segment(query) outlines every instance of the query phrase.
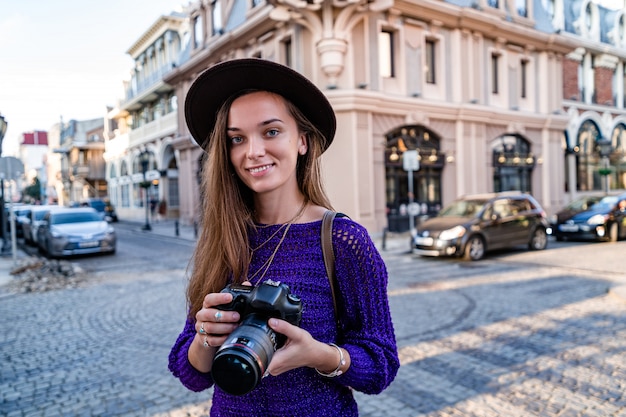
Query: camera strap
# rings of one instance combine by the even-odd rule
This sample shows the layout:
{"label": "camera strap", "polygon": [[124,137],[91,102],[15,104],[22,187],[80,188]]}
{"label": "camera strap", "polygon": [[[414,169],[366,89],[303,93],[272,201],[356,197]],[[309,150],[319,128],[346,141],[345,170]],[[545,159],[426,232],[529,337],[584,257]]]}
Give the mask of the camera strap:
{"label": "camera strap", "polygon": [[337,300],[338,287],[335,272],[335,261],[332,238],[332,227],[333,221],[336,216],[343,217],[348,217],[344,214],[328,210],[323,215],[321,231],[321,239],[323,255],[328,279],[329,281],[337,325],[338,329],[341,329]]}

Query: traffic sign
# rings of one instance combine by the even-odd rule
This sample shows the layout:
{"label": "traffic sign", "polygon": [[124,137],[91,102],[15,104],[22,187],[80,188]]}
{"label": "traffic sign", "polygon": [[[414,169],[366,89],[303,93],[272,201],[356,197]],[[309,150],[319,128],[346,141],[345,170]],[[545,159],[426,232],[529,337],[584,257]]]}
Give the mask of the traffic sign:
{"label": "traffic sign", "polygon": [[419,155],[417,150],[408,150],[403,153],[403,169],[406,171],[418,171],[420,167],[419,164]]}

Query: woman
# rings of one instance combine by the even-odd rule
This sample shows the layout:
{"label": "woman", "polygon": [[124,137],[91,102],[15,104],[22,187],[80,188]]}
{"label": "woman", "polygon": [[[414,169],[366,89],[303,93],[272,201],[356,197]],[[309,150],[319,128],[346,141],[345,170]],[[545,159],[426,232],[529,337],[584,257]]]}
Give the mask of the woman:
{"label": "woman", "polygon": [[219,64],[202,73],[191,87],[185,103],[186,120],[192,136],[208,155],[203,171],[203,217],[201,233],[193,258],[193,269],[187,291],[189,311],[185,326],[170,353],[169,368],[188,389],[200,391],[213,386],[212,367],[214,356],[242,318],[239,312],[225,309],[221,306],[234,300],[232,294],[220,292],[226,285],[240,283],[256,286],[269,280],[287,285],[292,293],[299,296],[302,304],[302,319],[297,325],[273,317],[266,324],[287,340],[274,354],[259,385],[244,395],[231,395],[215,385],[211,416],[355,416],[359,414],[351,389],[371,394],[379,393],[393,381],[399,367],[393,327],[388,305],[386,267],[364,227],[345,217],[334,219],[332,234],[337,285],[340,329],[335,319],[333,299],[322,252],[320,234],[323,214],[332,208],[322,186],[319,158],[333,140],[336,122],[332,107],[322,92],[304,77],[287,67],[260,59],[240,59]]}

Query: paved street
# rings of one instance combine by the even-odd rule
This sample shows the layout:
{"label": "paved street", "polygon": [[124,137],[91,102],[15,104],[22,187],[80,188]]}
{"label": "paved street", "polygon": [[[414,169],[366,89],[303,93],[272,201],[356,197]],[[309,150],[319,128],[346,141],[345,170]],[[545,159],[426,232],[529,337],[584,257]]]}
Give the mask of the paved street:
{"label": "paved street", "polygon": [[[508,416],[626,416],[626,301],[606,293],[612,282],[626,283],[626,241],[615,244],[565,244],[543,252],[507,252],[476,263],[414,257],[398,249],[383,252],[390,274],[390,299],[402,364],[397,380],[379,396],[356,395],[362,416]],[[92,283],[81,288],[34,294],[0,296],[0,416],[143,416],[160,417],[199,416],[208,413],[210,393],[189,393],[167,372],[167,354],[181,327],[184,314],[185,261],[169,270],[127,273],[118,271],[95,275]]]}

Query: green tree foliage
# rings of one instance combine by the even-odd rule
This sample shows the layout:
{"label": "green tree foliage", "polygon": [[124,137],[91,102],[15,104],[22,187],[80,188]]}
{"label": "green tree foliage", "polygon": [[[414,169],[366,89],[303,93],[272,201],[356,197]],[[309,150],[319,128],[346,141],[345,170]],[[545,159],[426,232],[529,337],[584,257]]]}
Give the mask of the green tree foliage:
{"label": "green tree foliage", "polygon": [[23,201],[27,203],[33,203],[41,201],[41,185],[38,177],[34,177],[30,185],[26,187],[23,191]]}

